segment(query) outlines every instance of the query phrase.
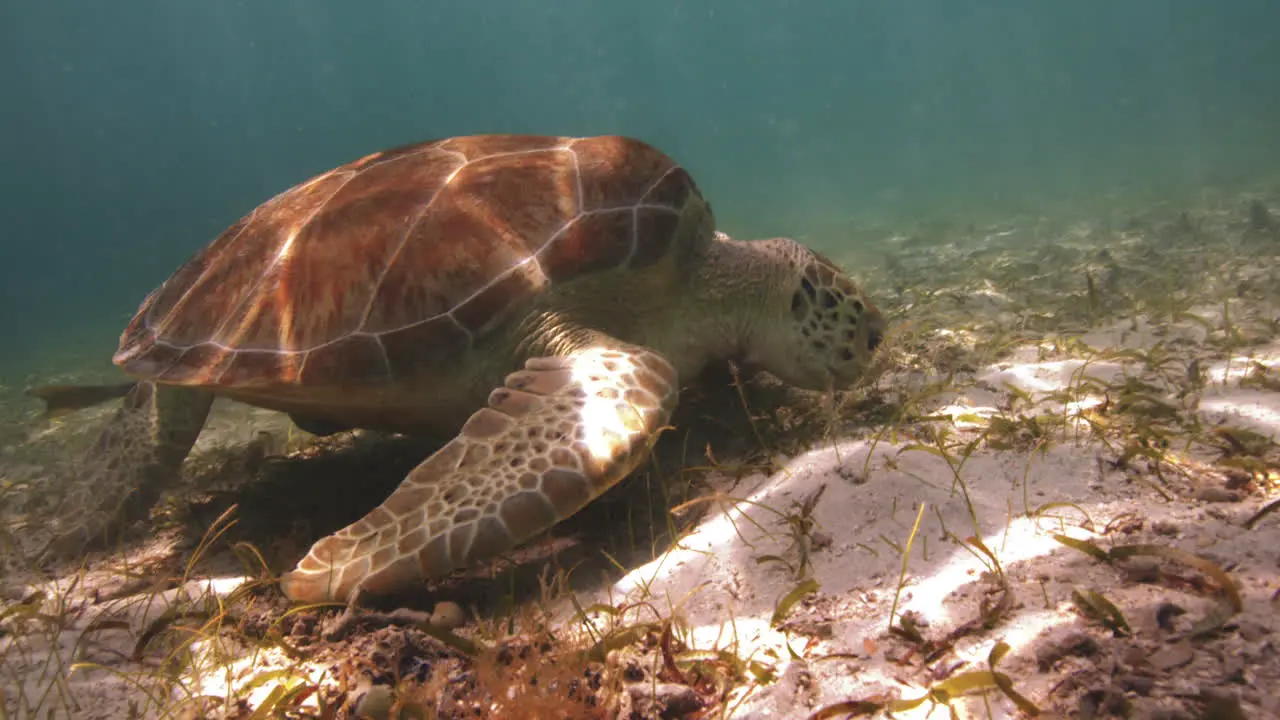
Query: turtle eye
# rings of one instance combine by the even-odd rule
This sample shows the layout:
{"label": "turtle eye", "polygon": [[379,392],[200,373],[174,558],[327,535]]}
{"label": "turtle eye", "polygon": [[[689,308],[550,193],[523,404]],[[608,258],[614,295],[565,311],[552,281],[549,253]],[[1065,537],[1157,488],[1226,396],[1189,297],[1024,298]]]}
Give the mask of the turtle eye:
{"label": "turtle eye", "polygon": [[801,278],[801,286],[804,293],[810,301],[815,301],[817,297],[817,291],[813,283],[807,278]]}

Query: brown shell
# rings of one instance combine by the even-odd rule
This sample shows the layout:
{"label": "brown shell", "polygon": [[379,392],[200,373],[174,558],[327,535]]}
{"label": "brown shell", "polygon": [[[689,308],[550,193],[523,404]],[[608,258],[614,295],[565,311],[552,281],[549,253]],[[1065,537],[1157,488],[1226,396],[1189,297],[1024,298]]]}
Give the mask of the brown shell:
{"label": "brown shell", "polygon": [[544,288],[597,270],[642,267],[663,258],[671,248],[685,206],[706,213],[692,179],[666,155],[642,142],[621,137],[573,138],[492,135],[446,139],[376,153],[313,178],[269,200],[222,233],[149,296],[123,334],[115,362],[130,373],[176,384],[225,386],[386,384],[410,375],[425,364],[462,351],[516,313]]}

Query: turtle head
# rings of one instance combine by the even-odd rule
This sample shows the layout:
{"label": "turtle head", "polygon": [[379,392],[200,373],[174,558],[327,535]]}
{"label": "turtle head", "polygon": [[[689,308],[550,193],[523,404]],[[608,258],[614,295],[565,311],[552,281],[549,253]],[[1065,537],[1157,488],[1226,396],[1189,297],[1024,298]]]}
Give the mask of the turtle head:
{"label": "turtle head", "polygon": [[851,386],[865,371],[884,336],[886,324],[880,312],[865,296],[855,282],[832,261],[792,240],[781,238],[750,243],[769,255],[780,272],[772,292],[765,293],[769,305],[763,314],[765,321],[757,327],[746,350],[746,362],[767,370],[789,384],[812,390],[840,389]]}

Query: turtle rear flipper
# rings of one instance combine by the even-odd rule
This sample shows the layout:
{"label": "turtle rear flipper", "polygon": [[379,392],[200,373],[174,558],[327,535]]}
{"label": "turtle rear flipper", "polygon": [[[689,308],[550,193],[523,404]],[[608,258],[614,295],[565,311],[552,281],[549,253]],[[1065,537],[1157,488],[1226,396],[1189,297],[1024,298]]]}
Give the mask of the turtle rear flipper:
{"label": "turtle rear flipper", "polygon": [[110,542],[124,524],[142,517],[153,505],[163,484],[174,479],[204,425],[214,396],[199,389],[140,381],[129,390],[121,407],[102,431],[76,470],[76,476],[59,506],[53,539],[44,551],[46,559],[74,557],[88,548]]}
{"label": "turtle rear flipper", "polygon": [[647,455],[653,438],[668,420],[677,400],[676,372],[666,358],[646,348],[609,341],[565,356],[532,358],[489,396],[488,405],[471,416],[457,437],[415,468],[389,498],[359,521],[317,542],[295,569],[281,579],[287,597],[299,602],[350,601],[359,590],[382,594],[492,558],[568,517],[627,475]]}

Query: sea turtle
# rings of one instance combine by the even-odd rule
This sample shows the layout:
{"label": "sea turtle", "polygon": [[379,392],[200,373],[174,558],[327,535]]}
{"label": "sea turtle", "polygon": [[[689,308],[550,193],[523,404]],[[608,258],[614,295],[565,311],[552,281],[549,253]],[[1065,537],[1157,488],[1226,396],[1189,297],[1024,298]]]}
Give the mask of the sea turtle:
{"label": "sea turtle", "polygon": [[409,433],[446,430],[457,436],[415,468],[382,504],[348,527],[318,541],[280,584],[292,601],[349,601],[357,590],[385,593],[491,558],[571,515],[637,467],[676,405],[679,386],[713,360],[734,359],[805,389],[845,388],[861,375],[885,332],[880,312],[833,262],[787,238],[739,242],[715,230],[712,211],[685,170],[656,148],[632,138],[488,135],[445,139],[378,152],[319,175],[263,203],[216,238],[147,297],[123,333],[113,362],[138,379],[86,458],[86,477],[95,510],[70,519],[55,546],[82,546],[147,508],[190,451],[216,395],[289,413],[303,429],[367,428]]}

